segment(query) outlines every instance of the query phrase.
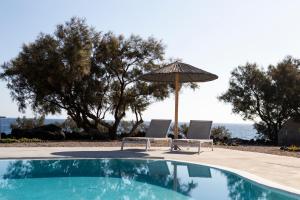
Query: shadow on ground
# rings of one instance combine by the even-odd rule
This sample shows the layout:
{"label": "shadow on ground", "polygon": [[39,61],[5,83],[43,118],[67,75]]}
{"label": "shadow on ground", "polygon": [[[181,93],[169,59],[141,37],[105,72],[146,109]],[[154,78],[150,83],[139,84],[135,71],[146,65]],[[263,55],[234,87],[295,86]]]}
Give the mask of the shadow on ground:
{"label": "shadow on ground", "polygon": [[162,159],[165,157],[151,157],[147,152],[137,149],[133,149],[129,150],[126,150],[122,151],[118,150],[114,151],[69,151],[55,152],[51,153],[52,155],[75,158],[140,158]]}

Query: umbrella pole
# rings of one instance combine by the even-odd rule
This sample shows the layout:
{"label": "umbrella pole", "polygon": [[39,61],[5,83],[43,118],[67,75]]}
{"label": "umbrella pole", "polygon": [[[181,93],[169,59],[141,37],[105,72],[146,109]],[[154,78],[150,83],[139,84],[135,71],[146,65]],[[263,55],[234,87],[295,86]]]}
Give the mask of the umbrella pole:
{"label": "umbrella pole", "polygon": [[177,177],[177,164],[175,163],[172,165],[174,166],[173,181],[173,190],[176,191],[177,191],[177,182],[178,184]]}
{"label": "umbrella pole", "polygon": [[178,97],[179,93],[178,95],[179,91],[179,75],[177,72],[175,75],[175,121],[174,134],[174,138],[177,139],[178,139]]}

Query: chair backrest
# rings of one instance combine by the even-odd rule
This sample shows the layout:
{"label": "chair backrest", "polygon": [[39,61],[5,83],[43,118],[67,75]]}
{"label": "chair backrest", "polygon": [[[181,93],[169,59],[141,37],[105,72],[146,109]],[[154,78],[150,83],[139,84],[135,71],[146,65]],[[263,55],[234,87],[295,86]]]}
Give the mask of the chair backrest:
{"label": "chair backrest", "polygon": [[211,130],[212,122],[213,121],[195,120],[191,120],[190,123],[187,135],[188,140],[189,139],[210,139]]}
{"label": "chair backrest", "polygon": [[148,163],[149,175],[153,176],[154,175],[162,175],[167,176],[165,175],[170,175],[170,172],[166,161],[152,161]]}
{"label": "chair backrest", "polygon": [[190,165],[187,165],[189,177],[196,177],[207,178],[211,178],[211,174],[210,167],[205,166],[201,166],[192,164],[188,164]]}
{"label": "chair backrest", "polygon": [[159,119],[154,119],[152,120],[151,121],[149,127],[146,133],[146,137],[159,138],[163,138],[167,137],[167,133],[169,129],[171,122],[171,120]]}

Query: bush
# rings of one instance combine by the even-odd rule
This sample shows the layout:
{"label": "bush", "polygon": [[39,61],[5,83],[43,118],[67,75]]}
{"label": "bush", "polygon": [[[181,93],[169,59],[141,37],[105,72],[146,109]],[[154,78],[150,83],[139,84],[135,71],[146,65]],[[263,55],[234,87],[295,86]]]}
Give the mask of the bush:
{"label": "bush", "polygon": [[213,139],[226,140],[231,138],[231,132],[224,126],[218,126],[213,128],[212,128],[211,132],[211,136]]}
{"label": "bush", "polygon": [[18,140],[13,138],[4,138],[6,139],[2,139],[1,138],[0,143],[14,143],[18,142]]}
{"label": "bush", "polygon": [[[179,124],[178,131],[178,139],[181,139],[186,138],[189,126],[185,123],[180,125]],[[174,133],[175,127],[173,124],[171,127],[170,134],[169,132],[168,137],[174,139]]]}
{"label": "bush", "polygon": [[21,130],[28,129],[32,129],[44,125],[45,117],[45,116],[36,117],[32,118],[26,118],[25,116],[21,118],[19,117],[17,118],[15,123],[11,124],[11,129],[23,129]]}
{"label": "bush", "polygon": [[44,140],[58,140],[65,139],[65,134],[60,127],[57,126],[53,124],[50,124],[46,125],[38,127],[31,129],[12,129],[12,131],[10,135],[11,138],[18,138],[16,139],[25,138],[30,138],[30,139],[34,138],[38,138]]}
{"label": "bush", "polygon": [[183,134],[186,138],[187,135],[189,126],[185,123],[179,126],[179,132]]}
{"label": "bush", "polygon": [[287,148],[288,151],[292,151],[296,152],[300,151],[300,147],[293,145],[292,145],[288,147]]}
{"label": "bush", "polygon": [[69,117],[62,123],[58,125],[65,131],[68,132],[79,132],[81,131],[80,127],[79,129],[75,121]]}

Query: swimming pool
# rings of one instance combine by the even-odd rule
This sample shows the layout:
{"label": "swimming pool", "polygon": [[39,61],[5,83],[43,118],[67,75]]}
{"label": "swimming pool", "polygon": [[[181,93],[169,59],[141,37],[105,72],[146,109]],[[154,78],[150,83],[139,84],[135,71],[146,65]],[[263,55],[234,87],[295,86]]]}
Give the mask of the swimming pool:
{"label": "swimming pool", "polygon": [[233,173],[205,166],[180,162],[160,160],[106,159],[82,159],[80,160],[4,160],[0,161],[0,199],[13,199],[32,200],[41,199],[45,200],[86,199],[90,200],[111,199],[122,199],[126,200],[133,199],[197,199],[213,200],[234,199],[244,200],[261,199],[283,200],[292,199],[300,199],[300,196],[292,195],[286,192],[259,185],[253,182],[243,178]]}

